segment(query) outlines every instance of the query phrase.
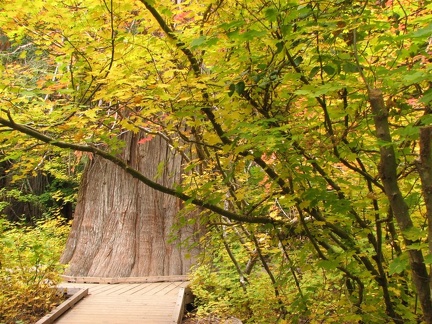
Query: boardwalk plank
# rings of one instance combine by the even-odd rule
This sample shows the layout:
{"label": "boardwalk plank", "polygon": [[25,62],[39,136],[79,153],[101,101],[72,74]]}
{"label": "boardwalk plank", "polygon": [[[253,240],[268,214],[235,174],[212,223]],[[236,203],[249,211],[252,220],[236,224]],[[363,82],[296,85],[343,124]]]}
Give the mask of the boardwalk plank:
{"label": "boardwalk plank", "polygon": [[185,284],[183,283],[171,283],[171,284],[161,288],[160,290],[155,293],[155,295],[168,295],[172,294],[175,295],[178,293],[179,289],[185,286]]}
{"label": "boardwalk plank", "polygon": [[132,294],[133,292],[134,291],[139,290],[139,286],[143,284],[122,284],[123,289],[116,294],[120,295],[124,295],[127,296]]}
{"label": "boardwalk plank", "polygon": [[178,290],[186,288],[189,282],[162,282],[158,281],[153,283],[135,283],[101,284],[65,283],[61,287],[73,287],[88,288],[89,294],[84,300],[77,304],[70,310],[56,321],[57,324],[127,324],[172,324],[177,323],[174,319],[177,315],[174,314],[176,307],[178,308]]}
{"label": "boardwalk plank", "polygon": [[135,288],[137,288],[142,284],[119,284],[117,289],[114,289],[108,292],[108,295],[114,294],[115,295],[119,295],[130,294],[130,291]]}

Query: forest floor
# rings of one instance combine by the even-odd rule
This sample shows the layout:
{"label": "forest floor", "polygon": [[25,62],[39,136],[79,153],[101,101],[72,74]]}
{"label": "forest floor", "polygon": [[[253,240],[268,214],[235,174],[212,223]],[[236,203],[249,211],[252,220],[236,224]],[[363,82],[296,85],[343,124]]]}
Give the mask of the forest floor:
{"label": "forest floor", "polygon": [[183,319],[182,324],[232,324],[242,324],[242,321],[236,318],[232,317],[231,317],[227,319],[221,319],[215,316],[207,316],[209,317],[202,318],[198,318],[194,317],[186,318]]}

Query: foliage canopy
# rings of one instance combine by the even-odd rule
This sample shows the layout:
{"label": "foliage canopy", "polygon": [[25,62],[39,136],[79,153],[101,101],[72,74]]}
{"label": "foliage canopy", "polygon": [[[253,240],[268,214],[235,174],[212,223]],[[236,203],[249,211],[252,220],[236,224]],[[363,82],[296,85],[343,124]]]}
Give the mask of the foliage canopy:
{"label": "foliage canopy", "polygon": [[[294,321],[305,316],[318,321],[338,312],[351,321],[403,323],[422,316],[425,322],[432,323],[432,312],[427,265],[431,263],[432,230],[431,167],[431,32],[431,1],[301,1],[202,0],[176,4],[151,1],[36,1],[30,6],[22,0],[4,0],[0,18],[3,33],[12,44],[2,55],[0,91],[0,147],[8,158],[27,163],[30,169],[40,161],[27,150],[79,151],[79,157],[98,155],[115,163],[148,185],[205,209],[201,220],[209,226],[208,243],[224,247],[240,279],[237,288],[247,294],[253,276],[265,273],[267,277],[262,283],[272,287],[272,317]],[[128,167],[117,155],[123,146],[119,136],[124,132],[137,133],[139,146],[159,135],[169,143],[174,154],[182,154],[186,161],[183,181],[173,188],[165,188]],[[240,316],[262,320],[262,310],[249,309]],[[339,293],[340,301],[333,301],[335,291]],[[254,263],[261,263],[263,271],[255,268]],[[314,300],[318,288],[321,301]],[[418,298],[421,310],[414,307]]]}

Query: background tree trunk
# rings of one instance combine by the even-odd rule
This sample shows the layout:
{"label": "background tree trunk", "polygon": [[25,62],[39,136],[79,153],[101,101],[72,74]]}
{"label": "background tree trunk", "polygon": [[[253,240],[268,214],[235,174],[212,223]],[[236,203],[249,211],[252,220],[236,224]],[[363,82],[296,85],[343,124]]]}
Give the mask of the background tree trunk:
{"label": "background tree trunk", "polygon": [[[95,157],[88,166],[83,177],[71,231],[63,257],[61,262],[70,263],[66,274],[76,276],[119,277],[187,274],[196,252],[178,244],[194,237],[195,227],[184,227],[171,233],[182,204],[178,199],[153,190],[129,175],[111,162]],[[157,178],[158,182],[169,187],[180,181],[181,157],[173,154],[163,139],[156,137],[144,144],[139,144],[140,134],[136,135],[129,133],[124,136],[126,146],[121,156],[132,166],[150,178],[154,178],[158,171],[160,163],[166,163]],[[175,239],[171,240],[171,234],[175,234]]]}
{"label": "background tree trunk", "polygon": [[[44,193],[49,185],[49,177],[39,172],[35,176],[29,175],[13,184],[12,180],[12,175],[7,173],[12,167],[12,162],[6,161],[0,162],[0,189],[6,189],[6,191],[0,192],[0,201],[9,204],[2,210],[0,207],[0,212],[5,215],[7,220],[14,222],[25,222],[26,224],[30,224],[36,220],[41,219],[47,208],[39,201],[36,198]],[[7,192],[13,189],[19,191],[23,196],[28,195],[33,195],[33,199],[26,198],[21,200],[17,197],[7,195]]]}

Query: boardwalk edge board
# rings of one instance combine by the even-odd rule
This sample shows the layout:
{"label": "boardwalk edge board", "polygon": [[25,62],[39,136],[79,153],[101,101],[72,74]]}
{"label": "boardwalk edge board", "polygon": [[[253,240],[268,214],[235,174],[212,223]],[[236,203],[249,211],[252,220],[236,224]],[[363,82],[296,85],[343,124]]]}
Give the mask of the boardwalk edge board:
{"label": "boardwalk edge board", "polygon": [[68,299],[58,306],[48,314],[43,317],[38,321],[34,324],[51,324],[62,315],[71,308],[83,298],[88,295],[88,288],[83,289],[81,288],[59,288],[61,293],[66,293],[66,295],[72,295]]}
{"label": "boardwalk edge board", "polygon": [[179,324],[182,321],[186,305],[192,302],[193,298],[193,296],[190,288],[188,287],[184,287],[186,288],[180,288],[177,299],[173,314],[172,320],[172,324],[173,323]]}
{"label": "boardwalk edge board", "polygon": [[189,279],[187,275],[158,276],[138,277],[122,277],[114,278],[92,277],[82,277],[68,276],[64,275],[60,277],[62,277],[64,281],[72,283],[93,283],[108,284],[131,283],[144,283],[167,282],[171,282],[188,281]]}

